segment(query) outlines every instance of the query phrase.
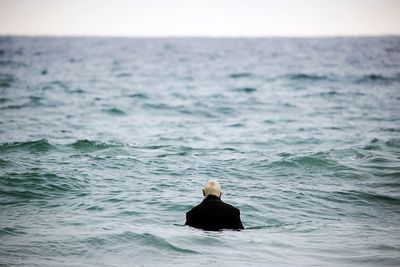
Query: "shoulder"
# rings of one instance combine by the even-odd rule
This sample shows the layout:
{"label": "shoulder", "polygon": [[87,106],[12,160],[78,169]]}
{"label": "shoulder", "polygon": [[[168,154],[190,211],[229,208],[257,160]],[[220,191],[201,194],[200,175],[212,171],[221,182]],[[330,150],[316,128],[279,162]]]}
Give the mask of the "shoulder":
{"label": "shoulder", "polygon": [[240,214],[240,210],[232,205],[228,204],[229,203],[222,202],[225,209],[228,209],[233,212],[236,213]]}
{"label": "shoulder", "polygon": [[201,203],[197,205],[188,211],[186,214],[192,214],[201,209],[202,207],[202,203]]}

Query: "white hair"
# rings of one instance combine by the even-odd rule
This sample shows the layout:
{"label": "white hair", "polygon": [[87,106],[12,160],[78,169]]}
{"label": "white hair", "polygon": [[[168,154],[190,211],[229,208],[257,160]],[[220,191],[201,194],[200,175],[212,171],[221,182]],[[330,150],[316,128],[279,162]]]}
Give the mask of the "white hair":
{"label": "white hair", "polygon": [[205,186],[203,190],[204,196],[206,197],[210,195],[213,195],[219,197],[221,196],[221,187],[219,183],[217,181],[213,180],[209,180]]}

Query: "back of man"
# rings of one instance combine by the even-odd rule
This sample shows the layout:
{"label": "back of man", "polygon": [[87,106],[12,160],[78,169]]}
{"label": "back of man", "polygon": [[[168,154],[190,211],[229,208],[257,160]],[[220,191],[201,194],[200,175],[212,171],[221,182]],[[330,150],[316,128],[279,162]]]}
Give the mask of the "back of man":
{"label": "back of man", "polygon": [[204,200],[198,205],[189,211],[186,215],[186,225],[206,230],[212,230],[214,231],[224,229],[244,229],[243,225],[240,219],[240,210],[228,204],[223,202],[220,198],[222,194],[219,183],[215,181],[209,181],[203,190]]}

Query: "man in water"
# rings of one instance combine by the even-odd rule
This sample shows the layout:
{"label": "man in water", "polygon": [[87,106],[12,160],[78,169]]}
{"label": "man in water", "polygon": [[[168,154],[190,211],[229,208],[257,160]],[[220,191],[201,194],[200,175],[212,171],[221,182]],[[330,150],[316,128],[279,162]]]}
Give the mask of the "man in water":
{"label": "man in water", "polygon": [[240,218],[240,210],[222,201],[221,198],[222,193],[220,184],[216,181],[211,180],[204,186],[203,192],[204,200],[198,205],[186,213],[186,221],[185,225],[187,225],[205,230],[210,230],[215,231],[223,229],[233,229],[235,230],[244,229],[243,225]]}

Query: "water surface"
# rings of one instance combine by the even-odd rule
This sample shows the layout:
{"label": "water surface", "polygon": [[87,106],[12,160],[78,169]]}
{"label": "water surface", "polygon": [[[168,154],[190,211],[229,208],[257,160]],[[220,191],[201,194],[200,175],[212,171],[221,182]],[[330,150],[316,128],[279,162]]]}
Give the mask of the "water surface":
{"label": "water surface", "polygon": [[[245,266],[400,266],[400,260],[400,41],[400,37],[360,38],[283,38],[247,39],[191,38],[186,39],[50,38],[0,37],[0,264],[7,266]],[[201,188],[208,179],[217,179],[224,190],[223,200],[240,208],[245,231],[206,232],[183,226],[186,212],[202,200]]]}

